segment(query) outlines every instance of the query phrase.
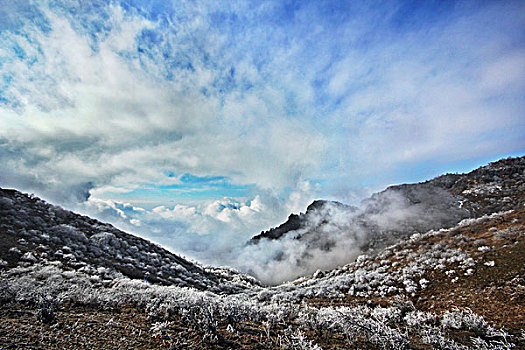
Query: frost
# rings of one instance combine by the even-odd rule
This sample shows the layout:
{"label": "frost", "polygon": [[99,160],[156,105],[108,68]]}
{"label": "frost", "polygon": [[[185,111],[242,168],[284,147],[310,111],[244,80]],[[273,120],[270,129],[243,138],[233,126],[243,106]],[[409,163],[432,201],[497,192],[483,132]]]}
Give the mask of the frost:
{"label": "frost", "polygon": [[104,248],[113,246],[115,247],[119,247],[118,241],[114,234],[107,232],[102,232],[93,235],[90,237],[90,241],[94,242],[96,244],[100,247]]}
{"label": "frost", "polygon": [[464,274],[465,276],[469,276],[473,274],[474,272],[474,270],[472,269],[467,269],[465,273]]}
{"label": "frost", "polygon": [[25,252],[20,259],[21,261],[25,261],[28,262],[33,263],[37,262],[38,259],[30,252]]}
{"label": "frost", "polygon": [[17,247],[14,247],[10,248],[8,252],[11,254],[18,255],[22,255],[22,252]]}
{"label": "frost", "polygon": [[164,335],[169,328],[171,324],[170,322],[166,321],[162,322],[156,322],[152,325],[151,330],[153,336],[156,337],[160,337]]}

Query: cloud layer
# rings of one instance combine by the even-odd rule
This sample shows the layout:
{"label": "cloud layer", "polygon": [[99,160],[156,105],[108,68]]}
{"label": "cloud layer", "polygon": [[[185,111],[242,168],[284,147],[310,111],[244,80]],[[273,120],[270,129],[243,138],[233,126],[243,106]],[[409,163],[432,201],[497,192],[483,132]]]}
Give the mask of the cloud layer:
{"label": "cloud layer", "polygon": [[381,185],[468,166],[473,162],[523,152],[525,57],[525,9],[523,3],[510,1],[424,3],[418,4],[402,1],[357,3],[344,1],[319,2],[267,1],[262,2],[110,1],[30,1],[1,2],[0,8],[0,185],[34,192],[50,200],[118,224],[206,262],[219,263],[224,250],[285,219],[290,212],[302,211],[314,196],[352,201]]}

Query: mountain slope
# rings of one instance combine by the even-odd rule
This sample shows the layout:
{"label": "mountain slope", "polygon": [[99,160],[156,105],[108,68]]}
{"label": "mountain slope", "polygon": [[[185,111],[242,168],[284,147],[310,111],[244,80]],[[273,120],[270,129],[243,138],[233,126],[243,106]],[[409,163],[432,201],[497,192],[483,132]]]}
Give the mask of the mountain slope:
{"label": "mountain slope", "polygon": [[[352,242],[347,248],[348,254],[337,252],[332,259],[337,262],[328,268],[350,261],[360,253],[372,254],[415,233],[436,229],[452,227],[467,218],[476,218],[488,214],[522,207],[525,199],[525,157],[503,159],[477,169],[467,174],[447,174],[421,183],[392,186],[363,201],[360,208],[350,207],[337,202],[321,201],[314,201],[304,213],[290,215],[287,221],[278,227],[262,232],[251,239],[248,244],[263,244],[267,241],[283,240],[283,250],[274,254],[274,260],[285,260],[291,255],[299,267],[309,266],[313,250],[320,250],[326,253],[335,252],[340,244]],[[290,239],[300,241],[304,247],[300,255],[295,251],[286,251],[288,245],[296,248],[298,244],[290,243]],[[315,271],[312,267],[301,270],[311,272]]]}
{"label": "mountain slope", "polygon": [[94,219],[76,214],[14,190],[0,189],[0,259],[0,263],[12,268],[21,263],[26,265],[44,261],[53,261],[72,271],[87,271],[100,277],[100,283],[108,283],[118,275],[139,279],[159,284],[184,286],[216,291],[237,291],[259,284],[255,279],[226,270],[221,273],[213,273],[194,263],[188,261],[151,242],[121,231],[109,224],[102,223]]}

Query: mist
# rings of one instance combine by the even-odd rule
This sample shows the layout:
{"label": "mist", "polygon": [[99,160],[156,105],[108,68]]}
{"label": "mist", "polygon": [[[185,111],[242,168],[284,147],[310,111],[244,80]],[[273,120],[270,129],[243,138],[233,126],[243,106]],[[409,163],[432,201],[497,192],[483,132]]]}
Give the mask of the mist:
{"label": "mist", "polygon": [[359,207],[346,206],[336,202],[323,201],[320,205],[311,208],[299,215],[302,227],[287,232],[279,239],[263,238],[254,243],[247,244],[232,251],[230,264],[268,284],[278,284],[311,274],[319,270],[328,270],[354,261],[361,254],[374,254],[378,249],[383,248],[415,233],[423,233],[431,229],[437,229],[454,225],[461,220],[470,216],[470,212],[462,206],[461,197],[455,196],[437,186],[423,185],[391,187],[362,201]]}

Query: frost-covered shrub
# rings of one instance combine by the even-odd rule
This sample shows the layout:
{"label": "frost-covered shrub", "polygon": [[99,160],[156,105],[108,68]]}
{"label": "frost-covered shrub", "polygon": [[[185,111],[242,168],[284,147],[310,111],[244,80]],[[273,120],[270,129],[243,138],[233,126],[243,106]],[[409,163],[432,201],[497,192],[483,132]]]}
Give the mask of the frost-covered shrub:
{"label": "frost-covered shrub", "polygon": [[322,348],[315,344],[304,335],[300,330],[288,329],[283,340],[282,344],[282,348],[286,350],[322,350]]}
{"label": "frost-covered shrub", "polygon": [[164,335],[167,331],[171,325],[171,323],[167,321],[163,321],[165,322],[156,322],[152,325],[150,330],[152,333],[153,337],[160,337]]}
{"label": "frost-covered shrub", "polygon": [[26,252],[21,256],[20,260],[23,261],[31,263],[34,263],[38,261],[38,259],[30,252]]}
{"label": "frost-covered shrub", "polygon": [[478,350],[509,350],[514,348],[514,344],[510,343],[506,338],[504,338],[500,340],[496,340],[488,341],[484,339],[477,337],[472,337],[471,340],[473,347]]}
{"label": "frost-covered shrub", "polygon": [[469,309],[457,310],[452,311],[447,311],[443,314],[441,323],[445,327],[455,329],[461,329],[466,330],[473,331],[477,333],[482,333],[488,326],[486,322],[483,317],[478,315],[474,313]]}
{"label": "frost-covered shrub", "polygon": [[22,253],[17,247],[13,247],[8,250],[8,254],[12,255],[10,256],[15,256],[19,257],[23,254]]}
{"label": "frost-covered shrub", "polygon": [[[5,282],[1,289],[11,291],[7,299],[38,304],[40,295],[46,295],[57,303],[69,303],[92,306],[104,309],[125,305],[135,307],[148,313],[155,322],[151,332],[160,336],[173,319],[178,316],[187,325],[204,331],[209,342],[218,339],[217,327],[220,322],[234,330],[239,323],[249,320],[264,326],[266,337],[270,338],[270,332],[276,325],[295,324],[294,333],[290,333],[287,340],[283,338],[283,345],[307,348],[316,348],[314,344],[304,337],[303,331],[312,330],[321,335],[333,333],[344,334],[350,345],[358,337],[379,349],[403,349],[409,346],[408,335],[403,324],[417,334],[420,339],[434,348],[459,349],[467,348],[447,338],[440,328],[464,329],[473,331],[486,337],[499,337],[488,341],[489,346],[504,338],[469,310],[449,312],[438,320],[436,315],[415,310],[413,304],[402,298],[395,299],[390,307],[325,307],[319,308],[298,304],[295,298],[298,291],[290,285],[268,289],[263,301],[253,297],[261,293],[257,289],[247,293],[223,295],[184,287],[154,285],[143,281],[126,278],[110,269],[85,266],[76,271],[64,271],[59,262],[43,265],[39,263],[30,266],[11,269],[4,273]],[[100,276],[97,280],[92,276]]]}
{"label": "frost-covered shrub", "polygon": [[442,332],[438,328],[432,327],[425,327],[420,329],[418,333],[424,343],[430,345],[434,349],[469,350],[469,347],[458,343],[444,336]]}
{"label": "frost-covered shrub", "polygon": [[[307,309],[301,312],[299,319],[301,323],[315,329],[329,329],[344,334],[349,342],[353,342],[354,339],[365,336],[371,343],[382,349],[405,349],[408,345],[407,335],[394,328],[389,327],[388,325],[373,318],[371,309],[363,306],[353,308],[343,307],[333,308]],[[397,317],[394,311],[390,310],[385,312],[377,312],[384,317]]]}
{"label": "frost-covered shrub", "polygon": [[14,300],[16,295],[16,291],[11,288],[10,283],[4,279],[0,279],[0,304],[4,304],[10,302]]}
{"label": "frost-covered shrub", "polygon": [[374,319],[385,324],[393,325],[400,322],[401,320],[402,313],[400,309],[396,307],[377,307],[372,310],[371,315]]}
{"label": "frost-covered shrub", "polygon": [[434,314],[417,310],[408,313],[404,316],[403,320],[409,327],[414,328],[418,328],[427,326],[432,325],[436,323],[438,317]]}
{"label": "frost-covered shrub", "polygon": [[56,306],[56,300],[49,296],[40,296],[38,302],[38,307],[35,316],[42,322],[48,324],[53,324],[56,320],[55,310]]}
{"label": "frost-covered shrub", "polygon": [[79,231],[74,227],[66,224],[62,224],[51,228],[50,232],[54,234],[56,237],[65,242],[78,241],[85,243],[89,242],[87,238],[83,232]]}
{"label": "frost-covered shrub", "polygon": [[101,232],[91,236],[89,239],[91,242],[102,248],[119,247],[120,245],[119,241],[115,235],[109,232]]}

